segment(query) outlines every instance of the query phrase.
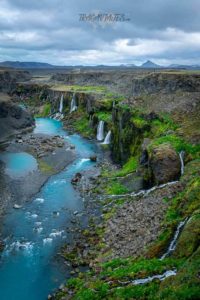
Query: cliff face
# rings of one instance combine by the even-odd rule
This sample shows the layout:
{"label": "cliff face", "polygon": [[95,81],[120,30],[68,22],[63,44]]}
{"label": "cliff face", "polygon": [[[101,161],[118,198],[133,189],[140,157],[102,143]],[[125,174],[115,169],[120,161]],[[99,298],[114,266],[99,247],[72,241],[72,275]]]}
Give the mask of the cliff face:
{"label": "cliff face", "polygon": [[129,110],[125,110],[118,108],[114,108],[112,114],[112,140],[111,145],[112,157],[115,162],[119,163],[123,163],[127,161],[130,156],[136,154],[139,147],[140,147],[144,137],[144,133],[149,131],[150,128],[148,124],[145,123],[137,125],[133,118],[133,114]]}
{"label": "cliff face", "polygon": [[5,142],[8,137],[25,129],[30,128],[34,125],[34,120],[30,113],[23,109],[19,106],[9,101],[1,100],[0,98],[0,142]]}
{"label": "cliff face", "polygon": [[1,69],[0,67],[0,92],[11,92],[16,89],[17,83],[17,82],[22,81],[26,81],[30,79],[31,78],[30,74],[26,71],[13,70],[9,69]]}
{"label": "cliff face", "polygon": [[178,74],[162,73],[158,74],[154,73],[156,74],[151,74],[139,79],[134,79],[132,82],[132,93],[134,96],[137,95],[145,94],[164,93],[173,93],[178,91],[187,92],[200,92],[200,75]]}
{"label": "cliff face", "polygon": [[56,74],[52,76],[52,80],[56,80],[71,85],[96,85],[105,86],[124,94],[130,96],[137,96],[142,94],[167,93],[173,93],[178,91],[187,92],[200,92],[200,75],[196,74],[188,74],[164,72],[157,73],[147,72],[129,72],[117,71],[115,72],[98,72],[77,73]]}

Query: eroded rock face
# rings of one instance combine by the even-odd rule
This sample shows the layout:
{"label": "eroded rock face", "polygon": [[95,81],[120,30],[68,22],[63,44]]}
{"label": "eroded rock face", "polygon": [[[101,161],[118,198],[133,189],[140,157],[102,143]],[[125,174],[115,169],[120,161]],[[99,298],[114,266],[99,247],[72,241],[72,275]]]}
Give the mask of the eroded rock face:
{"label": "eroded rock face", "polygon": [[156,184],[160,184],[169,182],[177,179],[180,175],[180,170],[181,166],[179,157],[175,150],[172,148],[170,144],[162,144],[152,149],[150,154],[149,155],[149,166],[151,170],[152,176],[152,181]]}
{"label": "eroded rock face", "polygon": [[5,101],[0,99],[0,142],[4,142],[9,136],[14,134],[20,132],[20,131],[30,127],[31,128],[34,124],[34,120],[30,113],[28,111],[24,110],[19,106],[15,104],[10,101]]}

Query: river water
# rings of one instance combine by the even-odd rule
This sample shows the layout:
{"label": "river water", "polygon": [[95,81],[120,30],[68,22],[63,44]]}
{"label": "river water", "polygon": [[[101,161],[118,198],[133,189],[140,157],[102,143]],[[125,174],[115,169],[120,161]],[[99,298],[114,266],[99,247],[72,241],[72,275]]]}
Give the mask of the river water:
{"label": "river water", "polygon": [[[55,255],[64,241],[69,241],[73,238],[68,230],[68,234],[65,228],[74,226],[71,221],[74,217],[74,212],[82,212],[84,208],[84,203],[79,194],[76,192],[71,184],[71,179],[75,173],[92,168],[96,165],[87,158],[98,151],[95,145],[77,135],[68,135],[62,128],[61,122],[50,119],[45,119],[41,118],[36,120],[36,124],[35,133],[42,133],[50,135],[61,135],[68,139],[71,144],[75,145],[77,157],[75,161],[58,174],[50,177],[39,193],[21,209],[11,209],[5,217],[3,228],[3,235],[6,246],[2,254],[0,262],[0,300],[42,300],[47,299],[48,294],[60,285],[69,274],[69,270],[55,259]],[[30,161],[30,168],[35,168],[33,157],[27,155],[27,153],[22,153],[16,157],[16,153],[11,153],[9,157],[3,159],[7,164],[8,173],[11,177],[22,174],[26,171]]]}

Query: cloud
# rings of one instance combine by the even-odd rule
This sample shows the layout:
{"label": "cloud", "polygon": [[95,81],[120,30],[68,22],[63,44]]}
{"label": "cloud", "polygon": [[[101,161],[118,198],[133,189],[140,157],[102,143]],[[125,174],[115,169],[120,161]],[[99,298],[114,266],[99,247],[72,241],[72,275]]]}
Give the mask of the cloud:
{"label": "cloud", "polygon": [[[57,64],[110,64],[142,62],[147,59],[152,59],[157,62],[169,63],[173,62],[184,63],[200,63],[198,56],[200,48],[200,23],[199,18],[200,0],[170,0],[166,1],[156,0],[125,1],[115,0],[96,2],[92,0],[56,0],[34,0],[30,1],[24,0],[1,0],[0,7],[0,30],[1,60],[23,60],[42,61]],[[121,13],[131,20],[126,22],[107,23],[80,22],[79,13]]]}

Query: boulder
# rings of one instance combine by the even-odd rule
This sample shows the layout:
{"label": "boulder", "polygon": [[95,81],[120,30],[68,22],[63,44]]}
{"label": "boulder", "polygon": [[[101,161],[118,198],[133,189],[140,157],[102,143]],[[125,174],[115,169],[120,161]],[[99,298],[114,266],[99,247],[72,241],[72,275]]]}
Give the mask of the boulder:
{"label": "boulder", "polygon": [[96,162],[97,160],[97,156],[95,155],[91,156],[90,155],[90,159],[92,162]]}
{"label": "boulder", "polygon": [[76,173],[74,177],[72,178],[71,182],[74,186],[75,185],[79,182],[80,182],[82,176],[81,173],[77,172],[79,173]]}
{"label": "boulder", "polygon": [[181,166],[179,156],[170,144],[166,143],[166,144],[159,145],[154,147],[151,150],[149,154],[149,166],[151,171],[152,177],[152,182],[155,184],[160,184],[169,182],[178,179],[180,175]]}

